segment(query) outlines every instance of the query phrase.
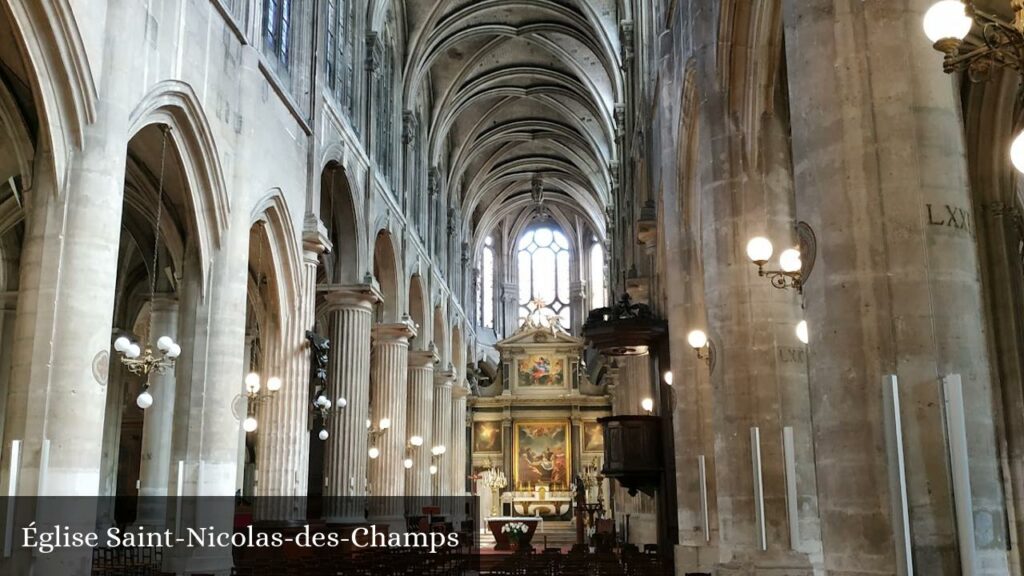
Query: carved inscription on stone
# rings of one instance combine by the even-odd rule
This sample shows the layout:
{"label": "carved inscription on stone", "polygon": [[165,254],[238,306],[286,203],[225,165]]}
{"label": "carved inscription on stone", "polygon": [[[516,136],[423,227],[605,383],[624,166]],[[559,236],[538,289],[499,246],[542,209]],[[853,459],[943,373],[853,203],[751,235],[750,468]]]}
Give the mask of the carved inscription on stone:
{"label": "carved inscription on stone", "polygon": [[972,237],[974,233],[974,227],[971,212],[965,209],[945,204],[925,204],[927,213],[928,223],[931,226],[945,227],[964,232]]}
{"label": "carved inscription on stone", "polygon": [[804,349],[788,347],[779,347],[778,350],[779,358],[782,363],[806,363],[805,351]]}

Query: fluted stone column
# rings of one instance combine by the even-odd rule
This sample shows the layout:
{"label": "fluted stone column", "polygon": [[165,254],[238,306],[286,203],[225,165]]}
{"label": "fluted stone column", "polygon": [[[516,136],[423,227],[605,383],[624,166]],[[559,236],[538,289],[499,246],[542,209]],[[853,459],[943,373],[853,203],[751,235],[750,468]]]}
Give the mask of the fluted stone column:
{"label": "fluted stone column", "polygon": [[469,388],[463,381],[452,387],[451,445],[449,452],[452,465],[450,476],[452,496],[460,497],[466,494],[467,475],[466,470],[467,440],[467,398],[470,393]]}
{"label": "fluted stone column", "polygon": [[452,455],[451,428],[450,424],[452,417],[452,384],[455,378],[455,372],[449,364],[448,369],[435,374],[434,385],[433,410],[433,446],[445,446],[446,452],[440,458],[434,486],[434,494],[442,497],[451,495],[451,463]]}
{"label": "fluted stone column", "polygon": [[390,529],[401,529],[404,506],[400,497],[405,495],[405,470],[403,464],[408,444],[406,420],[408,393],[408,355],[409,339],[417,334],[412,320],[406,319],[399,323],[378,325],[374,328],[372,350],[370,419],[377,428],[385,417],[391,420],[390,428],[381,432],[374,443],[380,451],[379,457],[370,461],[368,474],[370,493],[375,498],[371,502],[371,520],[388,523]]}
{"label": "fluted stone column", "polygon": [[[830,573],[895,574],[900,559],[911,554],[916,575],[1008,574],[1006,521],[993,419],[991,374],[974,226],[984,220],[973,213],[967,178],[958,89],[942,69],[942,58],[919,31],[928,0],[892,0],[884,3],[825,0],[786,0],[784,20],[788,64],[790,95],[798,215],[818,232],[818,262],[805,288],[806,317],[810,327],[809,363],[825,567]],[[972,513],[955,514],[956,499],[951,479],[963,471],[950,463],[941,379],[951,373],[962,377]],[[884,378],[895,374],[900,394],[911,550],[903,550],[898,487],[888,438]],[[961,568],[961,556],[971,548],[976,552],[973,568]],[[969,536],[958,542],[961,529]]]}
{"label": "fluted stone column", "polygon": [[261,523],[284,524],[302,524],[306,518],[305,498],[308,488],[309,436],[309,362],[310,352],[305,333],[314,325],[317,270],[320,256],[328,241],[315,232],[306,233],[304,244],[302,276],[295,307],[286,315],[280,330],[280,343],[270,348],[273,370],[264,372],[267,377],[276,376],[282,379],[282,387],[275,395],[258,407],[256,508],[255,520]]}
{"label": "fluted stone column", "polygon": [[[168,487],[171,471],[171,433],[173,422],[176,391],[176,374],[173,368],[161,373],[151,373],[149,377],[149,391],[153,398],[153,404],[145,411],[142,436],[142,447],[139,482],[139,503],[136,525],[158,529],[165,526],[167,503],[162,498],[168,496]],[[152,318],[149,338],[151,349],[157,351],[156,340],[165,335],[178,341],[178,325],[179,305],[174,296],[158,295],[151,305]]]}
{"label": "fluted stone column", "polygon": [[431,492],[431,476],[428,469],[431,464],[431,454],[430,449],[433,445],[433,425],[434,365],[438,358],[435,350],[409,351],[408,382],[407,431],[409,437],[417,435],[423,438],[423,446],[413,449],[413,467],[406,471],[406,494],[413,496],[429,496]]}
{"label": "fluted stone column", "polygon": [[332,399],[346,398],[348,405],[344,412],[334,412],[327,421],[328,436],[325,459],[324,514],[327,522],[333,524],[355,524],[365,522],[365,503],[356,499],[366,496],[366,470],[368,439],[367,421],[369,398],[370,350],[373,306],[380,298],[379,292],[368,285],[354,288],[330,288],[326,295],[329,319],[331,348],[328,364],[328,388]]}

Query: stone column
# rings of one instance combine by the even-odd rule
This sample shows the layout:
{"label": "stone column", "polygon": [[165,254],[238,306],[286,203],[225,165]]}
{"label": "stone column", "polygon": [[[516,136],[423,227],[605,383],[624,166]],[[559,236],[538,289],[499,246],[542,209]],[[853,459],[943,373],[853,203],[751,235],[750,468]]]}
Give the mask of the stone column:
{"label": "stone column", "polygon": [[455,378],[455,372],[449,364],[448,369],[435,373],[434,384],[432,446],[444,446],[446,450],[437,463],[438,469],[434,486],[434,495],[443,497],[451,495],[451,465],[452,453],[450,424],[452,417],[452,384]]}
{"label": "stone column", "polygon": [[0,452],[5,444],[3,433],[4,427],[4,419],[6,414],[7,394],[10,382],[10,370],[12,359],[14,332],[14,325],[16,314],[15,308],[17,296],[14,292],[0,294],[0,341],[2,345],[0,349]]}
{"label": "stone column", "polygon": [[[171,470],[171,442],[176,391],[176,375],[173,368],[163,373],[151,373],[149,377],[149,391],[153,398],[153,404],[144,414],[141,461],[139,481],[139,501],[136,525],[159,529],[165,526],[167,503],[163,498],[167,496]],[[151,349],[157,354],[156,340],[165,335],[178,340],[177,328],[179,309],[178,301],[173,296],[159,295],[151,305],[152,318],[149,338]]]}
{"label": "stone column", "polygon": [[319,256],[329,241],[315,230],[305,234],[301,283],[298,291],[299,299],[283,318],[278,337],[281,343],[271,348],[274,353],[270,363],[274,368],[264,374],[268,377],[276,376],[282,379],[282,387],[274,396],[258,407],[257,472],[255,521],[262,523],[294,525],[304,523],[306,516],[305,498],[308,488],[310,394],[309,373],[310,350],[304,334],[314,325],[316,284]]}
{"label": "stone column", "polygon": [[514,333],[519,325],[520,310],[519,305],[519,289],[516,283],[505,282],[501,286],[502,318],[503,328],[503,332],[499,331],[499,340],[502,333],[503,335],[508,336]]}
{"label": "stone column", "polygon": [[380,324],[374,327],[372,349],[370,419],[374,426],[379,428],[382,420],[386,418],[390,420],[390,427],[379,432],[374,444],[380,451],[379,457],[370,461],[368,471],[370,494],[375,498],[371,502],[371,519],[385,523],[391,523],[391,528],[405,528],[402,519],[404,508],[400,497],[405,496],[405,471],[403,464],[408,444],[406,417],[408,394],[408,355],[409,339],[417,334],[414,323],[407,318],[401,322],[393,324]]}
{"label": "stone column", "polygon": [[[810,444],[809,392],[805,368],[805,352],[794,331],[800,317],[799,292],[774,288],[748,259],[745,246],[751,237],[766,236],[778,247],[766,268],[777,270],[779,253],[798,244],[793,217],[793,193],[784,96],[775,91],[738,92],[719,82],[721,66],[711,58],[701,58],[696,77],[699,100],[699,145],[705,151],[699,166],[700,258],[703,267],[705,311],[695,308],[694,329],[705,325],[716,354],[711,373],[716,504],[720,514],[718,523],[720,555],[717,570],[756,574],[778,571],[789,573],[811,571],[820,560],[820,539],[817,526],[814,454]],[[698,50],[712,50],[723,41],[717,29],[718,15],[705,10],[698,18],[694,40]],[[795,476],[787,479],[783,435],[787,426],[793,430]],[[772,30],[758,37],[755,51],[778,54]],[[789,489],[797,496],[787,508]],[[753,463],[755,451],[761,455],[756,470]]]}
{"label": "stone column", "polygon": [[[587,281],[572,281],[570,284],[570,290],[571,326],[562,328],[570,330],[572,334],[577,335],[581,334],[583,325],[586,319],[589,309],[587,296],[588,294]],[[579,273],[579,266],[573,266],[574,272]]]}
{"label": "stone column", "polygon": [[410,437],[417,435],[423,438],[423,446],[413,449],[413,467],[406,471],[406,494],[413,496],[429,496],[431,492],[431,476],[428,469],[431,464],[431,454],[430,449],[434,444],[432,417],[434,384],[434,365],[438,358],[436,351],[430,350],[409,352],[408,384],[407,432]]}
{"label": "stone column", "polygon": [[[791,116],[798,213],[818,234],[817,264],[805,287],[806,316],[811,332],[809,363],[825,569],[832,573],[895,574],[900,559],[911,553],[915,573],[941,576],[961,573],[958,530],[976,528],[966,542],[976,549],[973,574],[1008,574],[1005,512],[993,420],[992,380],[980,288],[974,214],[967,178],[958,89],[942,69],[942,58],[919,31],[927,0],[852,3],[829,0],[786,0],[784,21],[789,71]],[[972,514],[956,514],[951,476],[961,473],[949,463],[940,379],[951,373],[962,376]],[[889,487],[895,471],[890,464],[883,379],[889,374],[898,377],[912,551],[901,546],[899,493]]]}
{"label": "stone column", "polygon": [[330,356],[328,364],[328,389],[335,402],[341,396],[349,403],[344,411],[333,413],[326,424],[330,436],[326,442],[324,502],[324,514],[327,522],[333,524],[357,524],[365,522],[365,503],[355,499],[366,496],[366,469],[368,442],[368,430],[366,424],[368,418],[371,328],[373,321],[373,304],[380,299],[379,291],[367,285],[354,288],[331,287],[326,295],[330,327]]}
{"label": "stone column", "polygon": [[[30,188],[24,191],[24,233],[20,260],[17,302],[13,332],[10,374],[0,460],[6,469],[0,476],[0,493],[11,494],[9,467],[13,441],[21,441],[20,471],[16,478],[16,496],[95,496],[99,489],[106,389],[111,351],[111,328],[114,305],[129,118],[132,109],[133,85],[140,73],[128,41],[122,50],[97,51],[104,68],[125,71],[97,77],[93,115],[81,128],[78,145],[56,153],[39,151]],[[0,558],[0,572],[9,574],[50,573],[76,576],[90,574],[90,549],[40,556],[28,550],[16,550],[12,558]],[[89,24],[102,37],[109,30],[124,29],[132,12],[120,4]],[[73,517],[64,509],[59,522],[74,531],[93,531],[96,526],[95,501]],[[34,519],[42,525],[57,523],[44,502],[37,503]]]}
{"label": "stone column", "polygon": [[451,445],[449,449],[450,459],[452,466],[450,477],[451,483],[451,495],[458,497],[465,496],[467,489],[466,457],[467,451],[467,398],[470,393],[468,386],[464,382],[452,388]]}
{"label": "stone column", "polygon": [[618,367],[616,383],[612,396],[612,407],[614,415],[640,415],[645,414],[642,408],[641,403],[644,398],[651,398],[657,405],[657,397],[654,393],[650,365],[651,360],[649,353],[645,352],[643,354],[615,357]]}

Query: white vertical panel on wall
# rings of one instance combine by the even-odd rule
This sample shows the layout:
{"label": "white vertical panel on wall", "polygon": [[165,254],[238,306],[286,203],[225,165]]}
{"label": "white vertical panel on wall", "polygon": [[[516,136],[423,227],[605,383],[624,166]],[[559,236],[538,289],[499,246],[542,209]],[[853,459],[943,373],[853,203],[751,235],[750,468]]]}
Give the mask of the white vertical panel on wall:
{"label": "white vertical panel on wall", "polygon": [[15,500],[13,499],[17,494],[17,490],[18,478],[20,474],[21,456],[21,448],[22,444],[21,440],[12,440],[8,483],[8,496],[9,498],[5,522],[4,547],[4,557],[9,558],[12,553],[12,549],[14,522]]}
{"label": "white vertical panel on wall", "polygon": [[913,572],[913,560],[911,552],[909,517],[900,409],[898,378],[894,375],[883,376],[883,396],[885,412],[886,443],[889,467],[890,485],[890,497],[892,501],[894,537],[898,563],[896,567],[898,576],[911,576]]}
{"label": "white vertical panel on wall", "polygon": [[704,454],[697,457],[700,477],[700,487],[701,509],[704,537],[706,542],[710,541],[709,509],[708,502],[706,462]]}
{"label": "white vertical panel on wall", "polygon": [[957,374],[949,374],[942,379],[942,386],[945,410],[944,415],[949,452],[951,476],[952,476],[961,567],[961,573],[965,576],[972,576],[975,572],[975,552],[973,506],[971,491],[965,418],[961,376]]}
{"label": "white vertical panel on wall", "polygon": [[788,426],[783,428],[783,450],[784,454],[787,514],[790,536],[790,548],[797,551],[800,544],[800,534],[798,504],[797,481],[794,432],[792,427]]}
{"label": "white vertical panel on wall", "polygon": [[750,429],[751,437],[751,446],[754,500],[755,508],[755,524],[757,532],[757,541],[759,549],[763,550],[767,550],[766,534],[764,512],[764,503],[761,454],[760,441],[760,433],[758,427],[753,427]]}

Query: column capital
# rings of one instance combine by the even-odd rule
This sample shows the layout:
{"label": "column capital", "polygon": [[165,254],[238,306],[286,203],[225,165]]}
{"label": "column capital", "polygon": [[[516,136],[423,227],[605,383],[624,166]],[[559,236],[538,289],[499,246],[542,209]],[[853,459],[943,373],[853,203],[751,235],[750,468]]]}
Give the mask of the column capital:
{"label": "column capital", "polygon": [[435,364],[440,360],[435,348],[431,347],[429,350],[418,350],[410,351],[408,356],[410,368],[428,369],[433,370]]}
{"label": "column capital", "polygon": [[415,325],[406,315],[402,320],[396,323],[388,323],[378,324],[374,326],[372,335],[374,339],[375,343],[380,343],[399,342],[407,344],[409,339],[417,335],[417,331]]}
{"label": "column capital", "polygon": [[459,400],[465,398],[470,395],[471,391],[464,383],[460,383],[452,386],[452,397],[453,401]]}
{"label": "column capital", "polygon": [[328,231],[321,221],[319,217],[312,213],[306,213],[304,221],[303,240],[303,253],[304,261],[308,264],[318,264],[319,256],[324,253],[329,253],[333,248],[332,244],[329,239]]}
{"label": "column capital", "polygon": [[451,387],[457,377],[457,373],[453,365],[449,363],[446,369],[435,372],[435,386],[447,387]]}
{"label": "column capital", "polygon": [[319,285],[316,290],[324,295],[327,303],[327,310],[346,308],[357,308],[372,312],[374,304],[382,300],[382,296],[378,287],[372,283],[367,283],[356,285]]}

